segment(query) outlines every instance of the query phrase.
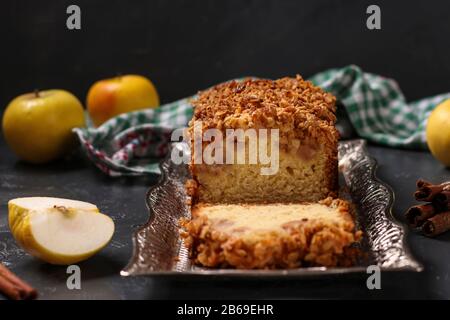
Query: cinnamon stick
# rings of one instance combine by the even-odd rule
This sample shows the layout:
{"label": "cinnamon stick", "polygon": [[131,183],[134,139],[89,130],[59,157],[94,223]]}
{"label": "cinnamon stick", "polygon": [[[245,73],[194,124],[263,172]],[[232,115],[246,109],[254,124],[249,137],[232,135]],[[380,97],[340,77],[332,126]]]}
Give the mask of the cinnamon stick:
{"label": "cinnamon stick", "polygon": [[450,230],[450,211],[449,211],[438,214],[437,214],[429,219],[423,224],[422,231],[426,236],[433,237],[449,230]]}
{"label": "cinnamon stick", "polygon": [[414,228],[419,227],[428,219],[436,215],[437,211],[434,205],[430,203],[426,204],[413,206],[408,209],[405,214],[405,216],[410,226]]}
{"label": "cinnamon stick", "polygon": [[0,292],[6,296],[11,299],[18,300],[22,300],[35,299],[37,296],[37,291],[25,282],[19,278],[10,271],[0,262]]}
{"label": "cinnamon stick", "polygon": [[422,179],[418,179],[416,182],[416,185],[418,189],[419,189],[424,186],[433,184],[427,181]]}
{"label": "cinnamon stick", "polygon": [[418,201],[422,201],[431,202],[435,197],[435,196],[443,191],[450,191],[450,182],[446,182],[439,184],[433,184],[427,181],[420,179],[419,179],[416,184],[418,189],[414,194],[416,200]]}
{"label": "cinnamon stick", "polygon": [[445,211],[447,211],[449,209],[450,199],[450,191],[446,191],[444,187],[444,190],[434,196],[433,203],[438,210],[442,212]]}

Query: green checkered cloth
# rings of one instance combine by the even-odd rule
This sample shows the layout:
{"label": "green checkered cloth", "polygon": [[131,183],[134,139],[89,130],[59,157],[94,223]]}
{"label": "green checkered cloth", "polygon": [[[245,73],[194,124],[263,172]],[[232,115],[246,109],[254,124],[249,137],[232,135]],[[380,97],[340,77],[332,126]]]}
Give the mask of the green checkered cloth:
{"label": "green checkered cloth", "polygon": [[345,108],[351,122],[359,135],[367,140],[391,147],[417,149],[427,149],[425,130],[429,113],[440,103],[450,97],[450,93],[443,94],[419,100],[408,104],[396,81],[381,76],[363,72],[359,67],[351,65],[344,68],[327,70],[310,78],[312,82],[335,95]]}
{"label": "green checkered cloth", "polygon": [[[392,147],[422,149],[427,149],[425,133],[426,121],[430,112],[438,104],[446,99],[450,98],[450,93],[427,98],[408,104],[397,83],[393,80],[381,76],[363,72],[359,67],[351,65],[340,69],[331,69],[317,74],[310,78],[312,82],[335,95],[340,103],[344,106],[350,120],[359,136],[376,143]],[[195,96],[164,105],[157,109],[149,109],[120,115],[106,122],[98,128],[78,128],[74,129],[81,143],[83,149],[96,166],[110,176],[153,174],[159,174],[158,161],[167,153],[171,140],[171,134],[174,129],[185,127],[192,116],[193,112],[190,102]]]}

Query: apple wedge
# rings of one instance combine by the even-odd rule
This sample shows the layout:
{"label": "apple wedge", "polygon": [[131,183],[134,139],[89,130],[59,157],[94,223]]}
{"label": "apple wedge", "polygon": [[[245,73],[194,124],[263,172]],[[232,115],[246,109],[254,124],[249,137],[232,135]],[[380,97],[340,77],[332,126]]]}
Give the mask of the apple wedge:
{"label": "apple wedge", "polygon": [[9,218],[9,226],[14,237],[21,246],[32,255],[52,264],[65,265],[73,264],[89,258],[107,245],[111,239],[114,232],[114,223],[111,218],[99,212],[98,206],[85,202],[67,199],[44,197],[28,197],[13,199],[8,202]]}

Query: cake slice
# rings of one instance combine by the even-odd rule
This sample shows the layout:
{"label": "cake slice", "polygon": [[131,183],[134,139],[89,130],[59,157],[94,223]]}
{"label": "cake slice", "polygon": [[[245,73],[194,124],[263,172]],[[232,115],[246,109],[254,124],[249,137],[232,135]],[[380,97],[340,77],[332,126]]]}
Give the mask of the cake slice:
{"label": "cake slice", "polygon": [[292,268],[303,266],[325,266],[329,267],[345,265],[350,265],[354,260],[355,250],[350,246],[361,238],[361,232],[355,230],[355,225],[351,216],[348,203],[344,200],[328,198],[318,203],[294,204],[197,204],[192,209],[192,220],[186,220],[181,223],[184,230],[182,235],[195,263],[208,267],[232,267],[242,269],[259,269]]}
{"label": "cake slice", "polygon": [[[216,203],[245,203],[314,202],[336,194],[337,186],[337,155],[338,133],[335,127],[335,97],[298,76],[294,78],[284,78],[277,80],[250,79],[242,82],[234,81],[219,85],[201,93],[193,103],[194,113],[189,129],[191,140],[192,157],[190,165],[192,176],[188,189],[195,202]],[[196,136],[204,134],[209,129],[219,129],[223,134],[224,153],[235,150],[236,154],[241,150],[244,154],[245,162],[240,164],[235,156],[232,163],[226,162],[223,154],[223,164],[194,161],[205,156],[203,152],[213,142],[204,140],[202,144],[196,144],[194,140]],[[258,157],[256,163],[250,163],[249,157],[256,156],[256,152],[250,152],[249,128],[257,132],[258,147],[267,143],[268,157],[272,156],[271,143],[272,132],[278,131],[278,157],[276,165],[278,170],[273,174],[261,174],[263,169],[271,166]],[[235,144],[227,150],[227,130],[245,130],[245,135],[228,136]],[[268,129],[266,137],[261,135],[260,129]],[[238,142],[243,144],[244,149],[238,149]]]}

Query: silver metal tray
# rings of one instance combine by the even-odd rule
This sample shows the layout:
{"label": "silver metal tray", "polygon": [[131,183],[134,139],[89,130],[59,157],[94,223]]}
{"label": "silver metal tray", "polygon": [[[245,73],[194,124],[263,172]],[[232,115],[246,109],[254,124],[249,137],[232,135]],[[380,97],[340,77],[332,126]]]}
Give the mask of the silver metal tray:
{"label": "silver metal tray", "polygon": [[[356,266],[345,268],[333,268],[317,267],[282,270],[246,270],[201,268],[192,264],[187,251],[180,238],[178,220],[183,217],[190,217],[190,209],[185,205],[186,197],[184,183],[190,176],[186,165],[175,165],[168,156],[161,164],[162,176],[158,184],[150,189],[146,199],[150,214],[149,221],[135,232],[133,237],[134,251],[129,263],[120,274],[124,276],[139,275],[164,275],[168,276],[183,275],[213,276],[302,277],[332,275],[348,273],[365,272],[368,265],[375,264],[383,271],[410,271],[419,272],[424,268],[412,257],[405,242],[405,229],[394,220],[391,212],[394,196],[392,190],[375,176],[376,162],[367,152],[364,140],[352,140],[339,143],[339,166],[341,178],[341,196],[350,196],[357,209],[357,223],[364,233],[361,249],[368,254]],[[189,147],[182,143],[175,143],[172,147],[187,152]]]}

